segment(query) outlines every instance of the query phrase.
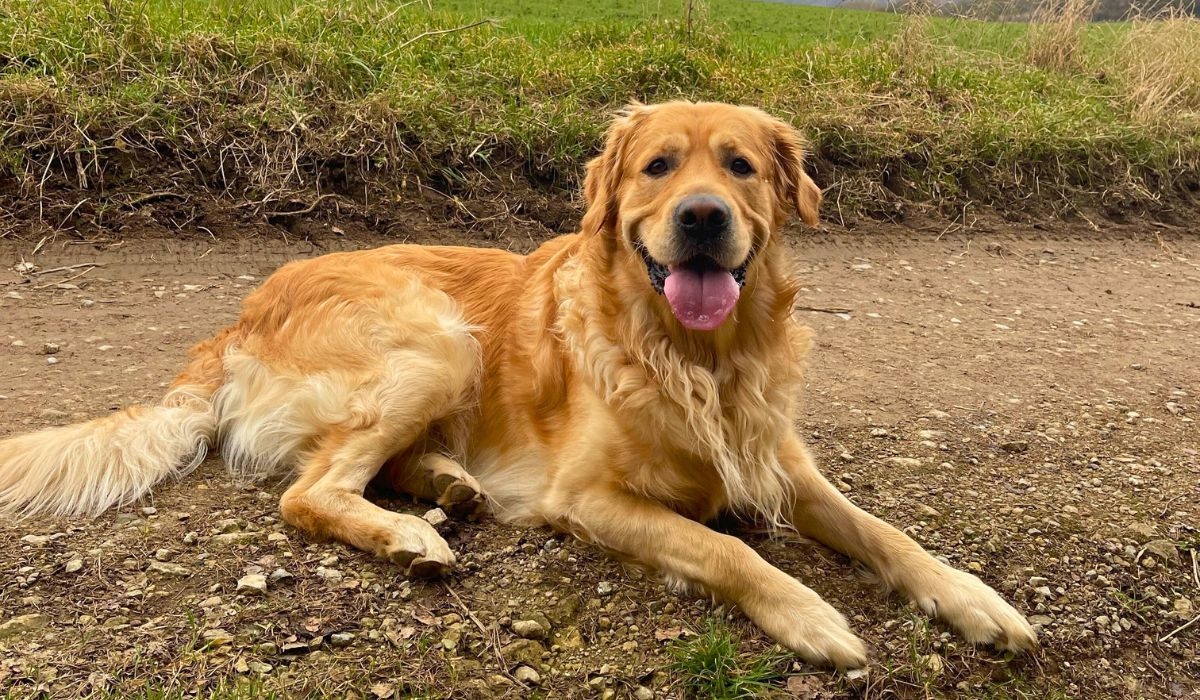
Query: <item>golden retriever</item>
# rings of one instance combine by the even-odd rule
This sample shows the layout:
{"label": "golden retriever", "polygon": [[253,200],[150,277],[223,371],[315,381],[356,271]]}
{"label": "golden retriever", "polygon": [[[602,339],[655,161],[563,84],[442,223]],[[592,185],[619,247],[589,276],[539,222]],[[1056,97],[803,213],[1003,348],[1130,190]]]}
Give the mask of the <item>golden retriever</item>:
{"label": "golden retriever", "polygon": [[448,507],[485,500],[501,520],[549,525],[735,604],[775,640],[812,662],[847,668],[866,664],[866,649],[839,612],[790,575],[770,565],[746,544],[703,525],[723,510],[794,530],[870,565],[884,582],[973,641],[1015,651],[1035,647],[1036,637],[1024,618],[979,579],[941,563],[901,532],[856,508],[821,476],[795,428],[796,398],[810,333],[792,318],[796,284],[779,232],[792,211],[814,226],[821,194],[804,169],[805,143],[792,127],[756,109],[711,103],[632,105],[611,124],[603,152],[587,166],[582,232],[553,239],[526,257],[498,250],[399,245],[286,264],[246,299],[238,322],[192,349],[190,362],[157,407],[136,407],[91,422],[8,439],[0,444],[0,509],[15,514],[94,514],[142,495],[155,483],[199,464],[209,443],[218,445],[230,467],[252,477],[289,467],[299,474],[280,499],[283,518],[315,538],[332,538],[399,563],[411,575],[439,575],[456,563],[448,544],[423,519],[382,509],[362,497],[372,479]]}

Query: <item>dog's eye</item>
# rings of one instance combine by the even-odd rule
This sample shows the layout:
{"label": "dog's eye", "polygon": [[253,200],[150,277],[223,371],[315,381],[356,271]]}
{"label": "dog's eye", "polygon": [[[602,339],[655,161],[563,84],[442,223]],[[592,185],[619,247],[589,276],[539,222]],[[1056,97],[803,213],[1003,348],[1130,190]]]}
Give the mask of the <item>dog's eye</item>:
{"label": "dog's eye", "polygon": [[752,174],[754,170],[750,163],[746,159],[738,157],[733,159],[730,164],[730,170],[735,174],[744,176]]}
{"label": "dog's eye", "polygon": [[670,166],[666,159],[662,158],[656,158],[648,164],[644,171],[648,175],[656,177],[663,175],[668,171]]}

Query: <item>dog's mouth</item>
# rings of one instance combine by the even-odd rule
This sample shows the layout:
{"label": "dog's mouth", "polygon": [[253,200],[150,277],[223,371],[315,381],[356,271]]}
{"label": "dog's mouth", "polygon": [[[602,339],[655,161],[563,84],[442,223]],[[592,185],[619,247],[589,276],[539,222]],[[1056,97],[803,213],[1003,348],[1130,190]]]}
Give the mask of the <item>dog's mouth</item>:
{"label": "dog's mouth", "polygon": [[734,269],[724,268],[709,256],[698,255],[678,264],[664,265],[655,260],[641,241],[635,245],[645,264],[652,287],[666,298],[673,313],[683,326],[691,330],[712,331],[724,323],[736,305],[746,280],[746,272],[752,255],[741,265]]}

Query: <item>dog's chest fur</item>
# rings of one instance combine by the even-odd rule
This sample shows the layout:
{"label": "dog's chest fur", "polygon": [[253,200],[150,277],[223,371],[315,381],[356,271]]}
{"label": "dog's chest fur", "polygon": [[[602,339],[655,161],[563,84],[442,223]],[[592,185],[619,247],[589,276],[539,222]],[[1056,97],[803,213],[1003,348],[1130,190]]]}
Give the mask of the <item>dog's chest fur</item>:
{"label": "dog's chest fur", "polygon": [[[617,466],[623,473],[626,487],[703,521],[726,509],[776,525],[785,524],[790,480],[779,461],[778,446],[791,429],[800,375],[796,351],[805,341],[792,336],[805,333],[789,321],[774,329],[778,334],[741,337],[720,354],[686,347],[672,339],[653,310],[635,304],[616,317],[603,317],[585,295],[597,285],[581,283],[580,271],[567,264],[558,274],[560,309],[557,329],[574,366],[606,406],[626,443],[615,448]],[[746,314],[759,313],[764,309],[748,308]]]}

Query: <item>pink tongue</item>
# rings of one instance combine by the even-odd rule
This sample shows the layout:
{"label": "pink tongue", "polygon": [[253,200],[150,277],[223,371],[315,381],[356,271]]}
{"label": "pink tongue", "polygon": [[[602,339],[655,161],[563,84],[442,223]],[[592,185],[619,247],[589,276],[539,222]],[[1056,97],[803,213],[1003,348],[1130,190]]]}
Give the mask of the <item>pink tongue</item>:
{"label": "pink tongue", "polygon": [[693,330],[711,331],[720,326],[735,306],[741,291],[730,271],[717,269],[697,271],[683,267],[671,266],[664,285],[664,293],[676,318],[686,327]]}

